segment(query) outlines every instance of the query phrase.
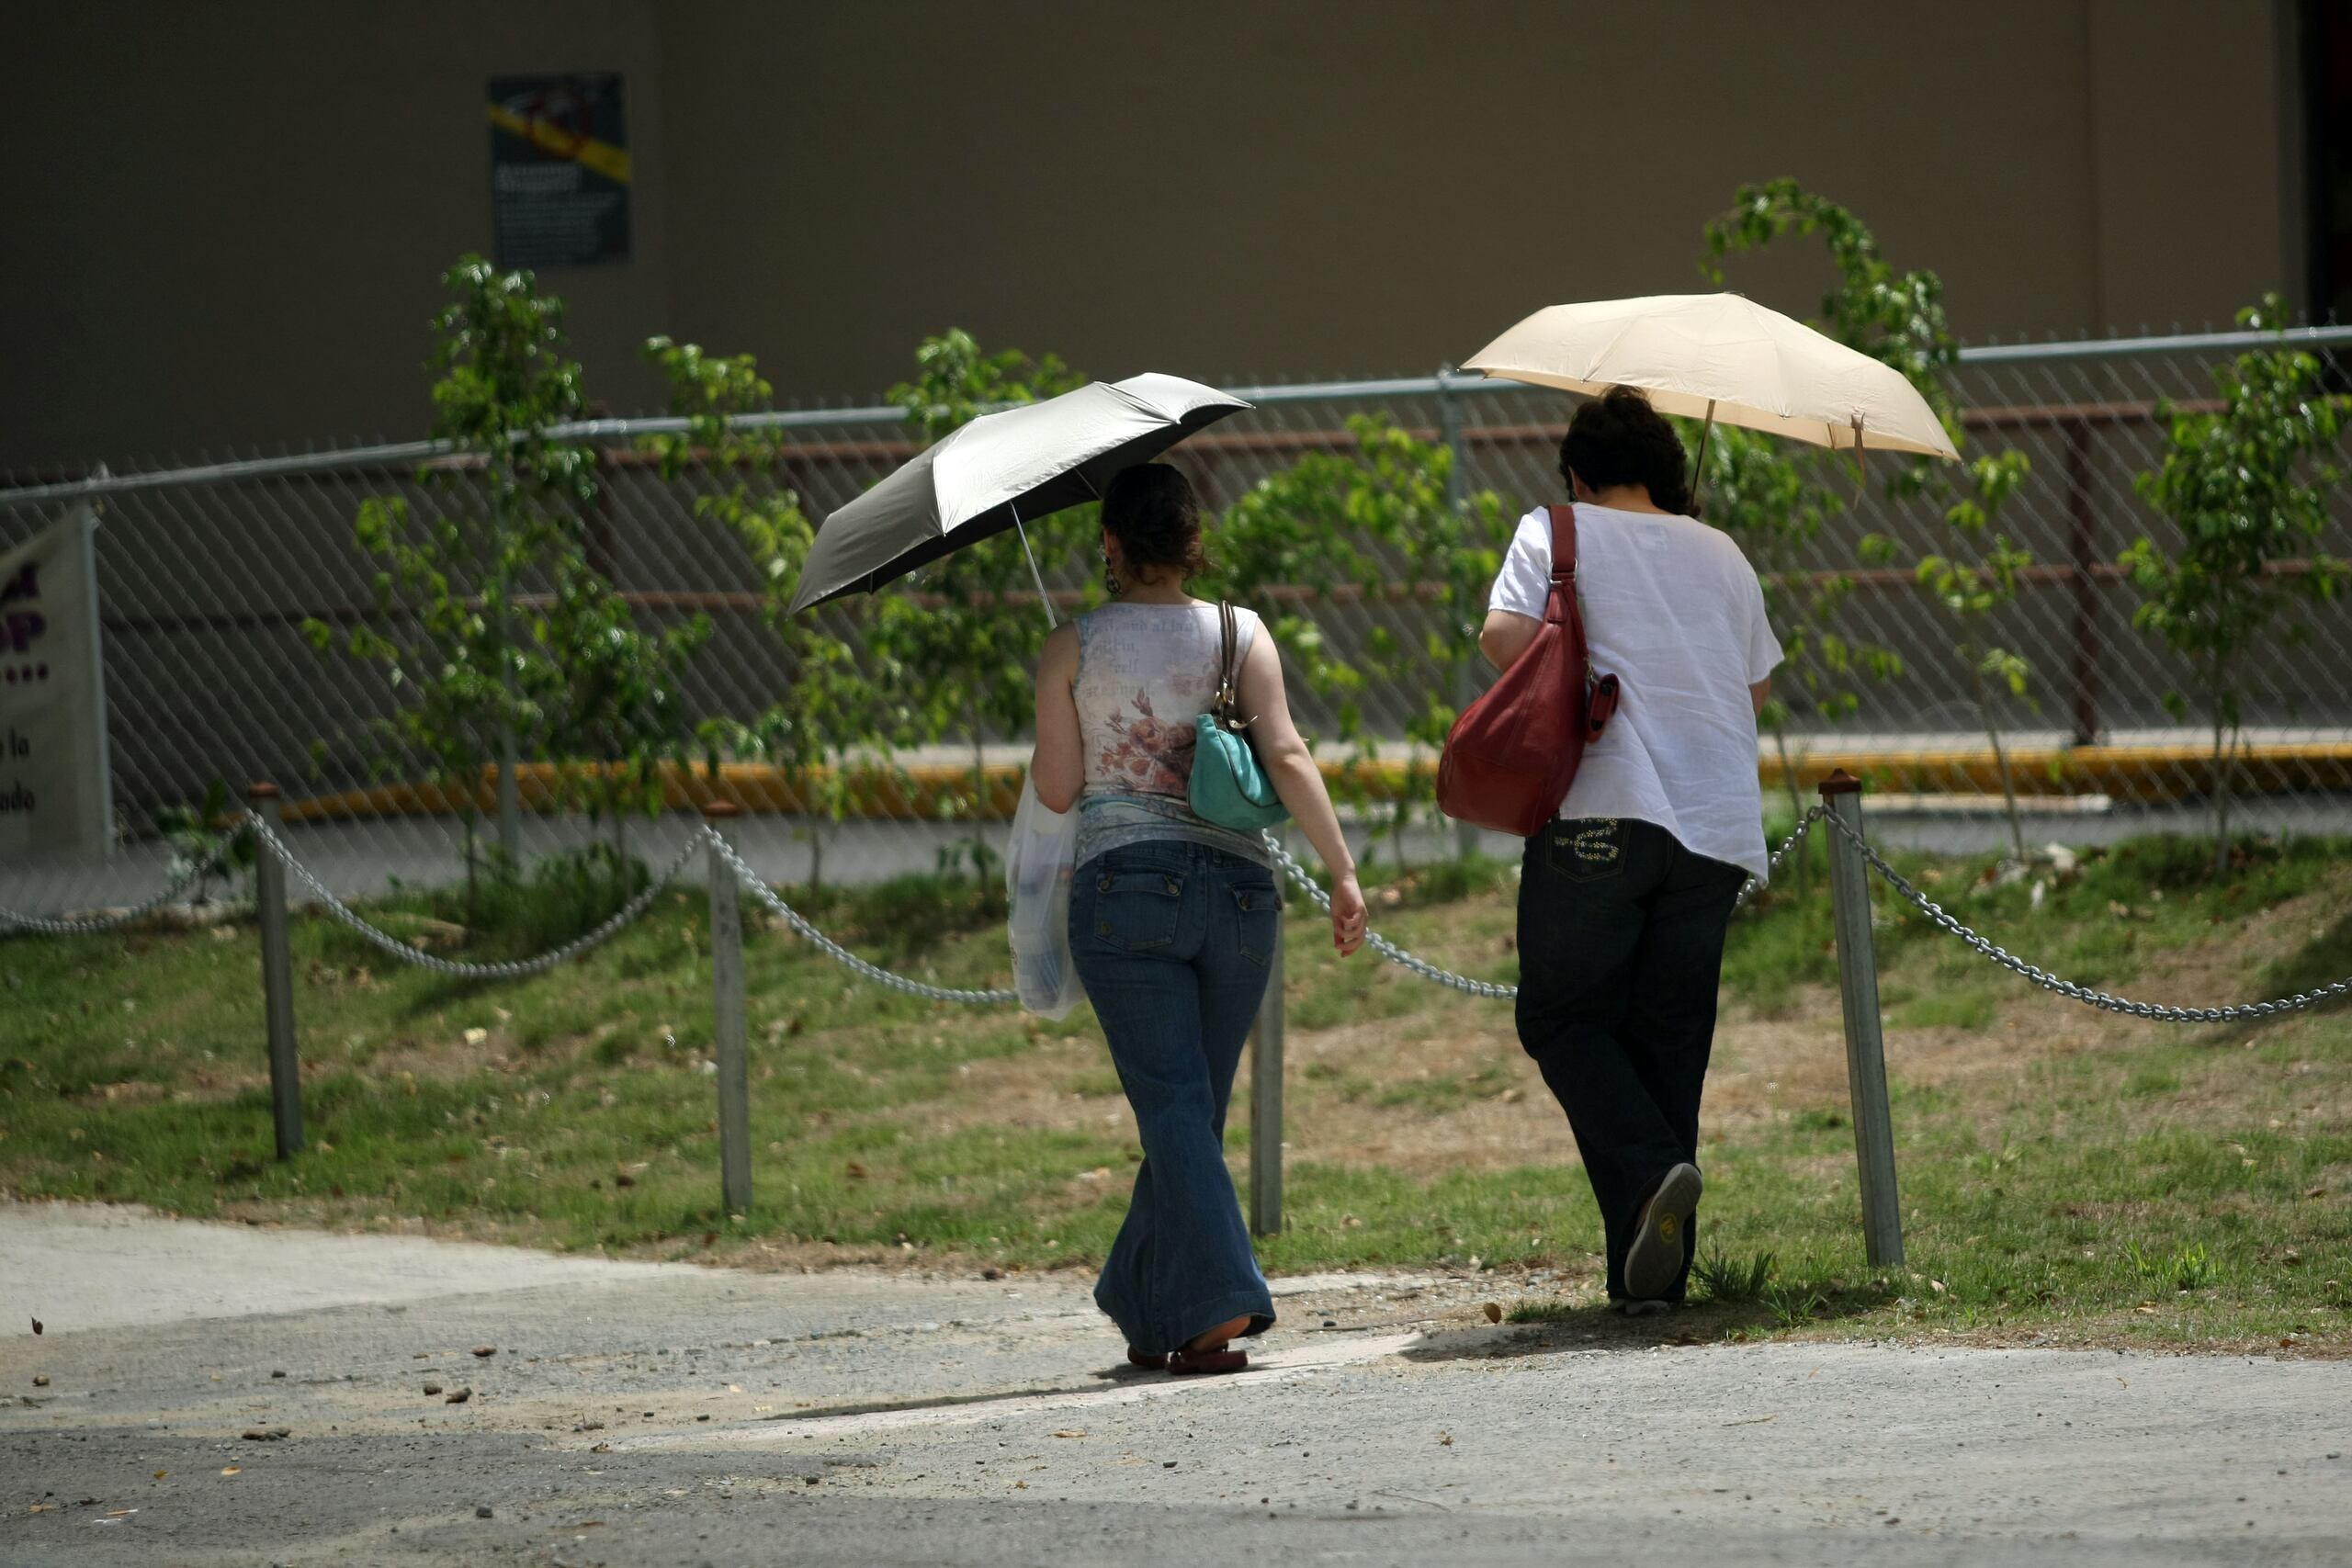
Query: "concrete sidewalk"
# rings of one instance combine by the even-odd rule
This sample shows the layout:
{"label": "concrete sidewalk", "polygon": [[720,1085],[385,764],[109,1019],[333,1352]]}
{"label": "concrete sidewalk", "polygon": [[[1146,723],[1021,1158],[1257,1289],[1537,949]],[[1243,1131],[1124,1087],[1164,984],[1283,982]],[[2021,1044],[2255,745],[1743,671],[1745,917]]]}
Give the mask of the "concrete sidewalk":
{"label": "concrete sidewalk", "polygon": [[941,1278],[864,1270],[782,1275],[565,1258],[438,1242],[192,1224],[114,1210],[0,1204],[0,1563],[1226,1562],[1238,1558],[1411,1563],[1606,1562],[2352,1563],[2352,1363],[1848,1345],[1682,1346],[1670,1319],[1628,1324],[1598,1313],[1539,1329],[1486,1325],[1492,1279],[1387,1276],[1281,1281],[1283,1320],[1239,1378],[1186,1381],[1129,1371],[1080,1275]]}

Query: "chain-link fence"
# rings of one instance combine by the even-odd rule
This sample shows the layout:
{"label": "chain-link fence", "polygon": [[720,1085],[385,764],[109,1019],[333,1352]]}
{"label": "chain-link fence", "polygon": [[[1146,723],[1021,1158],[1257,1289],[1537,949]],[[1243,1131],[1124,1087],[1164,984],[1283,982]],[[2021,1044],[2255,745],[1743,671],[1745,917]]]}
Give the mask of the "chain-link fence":
{"label": "chain-link fence", "polygon": [[[96,545],[119,843],[111,856],[38,855],[0,868],[0,906],[49,913],[131,903],[153,893],[173,869],[158,818],[220,783],[274,780],[287,794],[288,835],[326,884],[348,896],[458,875],[460,827],[425,758],[387,751],[378,729],[400,699],[378,667],[312,646],[305,622],[343,629],[382,620],[372,562],[354,547],[352,519],[366,498],[401,495],[421,520],[442,516],[458,492],[419,479],[423,465],[458,461],[416,442],[62,478],[20,475],[0,491],[0,551],[86,500],[101,509]],[[1998,699],[2002,738],[2029,809],[2070,817],[2056,837],[2150,825],[2185,827],[2211,779],[2211,731],[2166,708],[2185,672],[2159,642],[2132,626],[2136,592],[2114,563],[2132,538],[2168,531],[2134,491],[2133,477],[2157,465],[2164,434],[2156,402],[2210,400],[2218,364],[2267,340],[2223,334],[1966,349],[1957,378],[1972,453],[2019,449],[2032,471],[1997,524],[2034,557],[1992,635],[2030,668],[2024,697]],[[601,486],[585,530],[589,553],[648,625],[707,615],[713,636],[687,670],[682,693],[692,713],[749,718],[766,707],[794,672],[765,621],[760,575],[735,535],[694,503],[741,483],[788,485],[820,521],[915,450],[902,411],[886,406],[773,414],[785,458],[773,479],[696,465],[671,477],[642,445],[677,422],[606,419],[572,433],[598,449]],[[1835,724],[1801,706],[1758,761],[1772,784],[1840,765],[1876,776],[1875,811],[1992,820],[2000,811],[1991,747],[1952,620],[1917,582],[1911,562],[1953,541],[1934,503],[1892,503],[1872,492],[1833,518],[1783,569],[1850,579],[1834,630],[1898,656],[1900,675],[1858,683],[1859,710]],[[1461,488],[1498,491],[1514,510],[1558,496],[1555,453],[1568,400],[1516,385],[1441,377],[1238,389],[1255,407],[1196,437],[1172,456],[1219,509],[1307,452],[1352,450],[1350,417],[1375,414],[1457,453]],[[2240,786],[2262,799],[2253,817],[2335,824],[2352,802],[2352,630],[2331,606],[2303,619],[2309,641],[2273,637],[2240,664],[2245,728]],[[828,828],[826,874],[846,880],[924,864],[961,829],[915,811]],[[1394,594],[1340,593],[1301,606],[1343,656],[1385,636],[1418,650],[1435,627],[1426,601],[1403,583]],[[737,836],[746,860],[775,881],[807,874],[807,823],[754,815]],[[1372,730],[1396,739],[1441,675],[1408,654],[1407,675],[1359,694]],[[525,856],[582,838],[585,826],[528,792],[516,850]],[[692,829],[678,821],[632,832],[636,851],[659,864]],[[1333,714],[1301,682],[1294,682],[1304,728],[1330,734]],[[1093,561],[1046,562],[1050,587],[1075,591]],[[1863,559],[1869,535],[1894,541],[1894,562]],[[2313,347],[2352,344],[2352,331],[2307,333]],[[2325,548],[2351,555],[2340,515]],[[840,612],[830,625],[854,637],[855,616]]]}

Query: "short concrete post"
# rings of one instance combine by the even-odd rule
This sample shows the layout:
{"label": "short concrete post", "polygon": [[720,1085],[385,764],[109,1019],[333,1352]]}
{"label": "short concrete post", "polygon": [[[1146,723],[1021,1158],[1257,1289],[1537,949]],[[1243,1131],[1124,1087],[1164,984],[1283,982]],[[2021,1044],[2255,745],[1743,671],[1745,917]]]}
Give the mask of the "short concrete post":
{"label": "short concrete post", "polygon": [[[1905,1257],[1872,931],[1868,866],[1856,843],[1833,826],[1828,833],[1830,891],[1867,1255],[1871,1266],[1900,1266]],[[1860,782],[1840,769],[1818,787],[1822,802],[1837,820],[1859,837],[1862,829]]]}
{"label": "short concrete post", "polygon": [[[266,845],[257,845],[254,868],[262,957],[267,1047],[277,1158],[285,1161],[302,1151],[303,1137],[300,1062],[293,1010],[289,933],[284,864]],[[276,785],[263,781],[249,786],[248,804],[269,828],[277,831],[282,824],[280,795]]]}
{"label": "short concrete post", "polygon": [[1266,990],[1252,1031],[1250,1045],[1250,1224],[1254,1235],[1274,1235],[1283,1229],[1283,1089],[1284,1025],[1283,934],[1284,918],[1278,909]]}
{"label": "short concrete post", "polygon": [[[710,925],[714,996],[714,1034],[724,1204],[730,1216],[748,1213],[752,1200],[745,992],[739,883],[735,871],[715,843],[708,847]],[[715,832],[726,837],[739,808],[730,802],[714,801],[703,807],[706,824]]]}

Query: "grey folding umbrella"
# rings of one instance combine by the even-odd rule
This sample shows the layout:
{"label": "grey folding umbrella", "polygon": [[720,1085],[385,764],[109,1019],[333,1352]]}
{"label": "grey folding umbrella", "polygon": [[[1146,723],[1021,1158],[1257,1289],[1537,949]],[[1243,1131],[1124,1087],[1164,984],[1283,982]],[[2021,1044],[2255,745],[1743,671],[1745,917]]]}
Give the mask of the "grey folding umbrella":
{"label": "grey folding umbrella", "polygon": [[790,607],[793,614],[845,594],[871,591],[942,557],[1035,517],[1093,499],[1119,468],[1144,462],[1214,422],[1250,406],[1213,389],[1178,377],[1148,373],[1114,383],[1091,383],[1053,399],[981,416],[941,439],[864,494],[835,511],[822,525],[802,570]]}

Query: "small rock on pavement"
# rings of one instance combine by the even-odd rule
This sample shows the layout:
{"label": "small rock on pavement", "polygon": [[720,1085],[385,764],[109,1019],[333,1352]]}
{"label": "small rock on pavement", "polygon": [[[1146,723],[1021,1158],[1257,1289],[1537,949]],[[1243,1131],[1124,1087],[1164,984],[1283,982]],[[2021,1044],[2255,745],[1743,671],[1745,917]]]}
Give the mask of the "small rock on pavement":
{"label": "small rock on pavement", "polygon": [[475,1512],[476,1518],[486,1519],[493,1517],[493,1510],[492,1506],[487,1505],[477,1506]]}
{"label": "small rock on pavement", "polygon": [[241,1435],[243,1440],[256,1441],[277,1441],[290,1436],[290,1428],[284,1427],[245,1428]]}
{"label": "small rock on pavement", "polygon": [[1491,1301],[1483,1304],[1482,1311],[1488,1324],[1498,1324],[1502,1317],[1502,1311],[1498,1304]]}
{"label": "small rock on pavement", "polygon": [[288,1375],[284,1370],[273,1370],[269,1375],[274,1380],[284,1380]]}
{"label": "small rock on pavement", "polygon": [[36,1387],[46,1387],[50,1385],[51,1380],[47,1375],[35,1375],[32,1380],[32,1385]]}
{"label": "small rock on pavement", "polygon": [[428,1396],[436,1395],[443,1393],[443,1385],[436,1382],[427,1382],[423,1385],[423,1393]]}
{"label": "small rock on pavement", "polygon": [[471,1354],[478,1358],[487,1358],[496,1354],[496,1348],[490,1346],[478,1346],[472,1348]]}
{"label": "small rock on pavement", "polygon": [[447,1393],[445,1397],[445,1404],[457,1404],[468,1403],[471,1396],[472,1392],[469,1387],[461,1387]]}

